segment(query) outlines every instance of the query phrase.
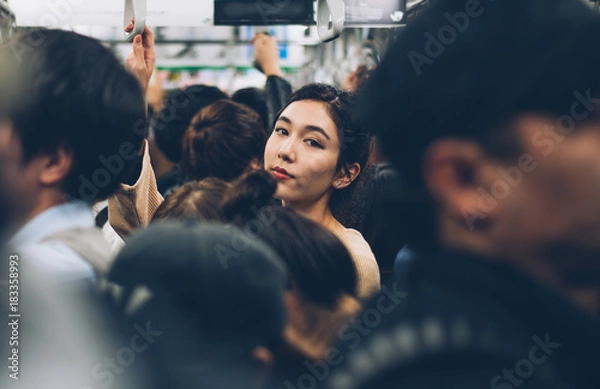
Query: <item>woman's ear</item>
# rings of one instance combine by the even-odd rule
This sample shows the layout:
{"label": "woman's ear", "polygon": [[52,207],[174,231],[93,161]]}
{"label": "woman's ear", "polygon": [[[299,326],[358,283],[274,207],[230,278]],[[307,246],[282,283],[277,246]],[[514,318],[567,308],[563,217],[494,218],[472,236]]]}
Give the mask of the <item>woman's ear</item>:
{"label": "woman's ear", "polygon": [[341,169],[335,177],[333,181],[333,187],[336,189],[342,189],[347,187],[357,178],[361,171],[361,167],[358,163],[354,163],[345,167],[347,169]]}

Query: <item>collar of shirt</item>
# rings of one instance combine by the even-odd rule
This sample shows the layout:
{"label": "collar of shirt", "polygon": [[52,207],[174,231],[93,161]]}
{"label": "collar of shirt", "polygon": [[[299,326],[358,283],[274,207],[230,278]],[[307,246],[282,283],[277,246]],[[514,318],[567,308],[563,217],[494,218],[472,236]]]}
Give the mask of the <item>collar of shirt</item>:
{"label": "collar of shirt", "polygon": [[51,208],[43,212],[31,220],[16,233],[8,242],[8,246],[12,248],[19,248],[28,245],[38,243],[47,237],[62,231],[68,230],[73,228],[88,227],[94,227],[94,218],[91,206],[82,201],[72,201]]}

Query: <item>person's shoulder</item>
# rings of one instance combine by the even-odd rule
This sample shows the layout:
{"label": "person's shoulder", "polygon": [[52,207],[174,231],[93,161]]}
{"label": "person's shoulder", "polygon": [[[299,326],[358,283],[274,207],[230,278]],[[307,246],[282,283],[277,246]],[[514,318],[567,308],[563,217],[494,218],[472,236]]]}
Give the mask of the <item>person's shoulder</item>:
{"label": "person's shoulder", "polygon": [[[511,376],[506,374],[506,368],[515,365],[529,351],[521,342],[520,336],[491,328],[482,328],[460,316],[448,317],[425,316],[414,314],[397,322],[392,326],[381,326],[372,335],[350,344],[338,345],[344,356],[344,361],[339,368],[335,369],[326,385],[327,389],[358,388],[452,388],[471,389],[487,387],[503,388],[510,384]],[[551,388],[545,380],[550,366],[538,369],[528,382],[530,388]]]}
{"label": "person's shoulder", "polygon": [[360,298],[367,298],[380,290],[380,277],[379,266],[373,253],[369,245],[359,231],[352,229],[344,228],[337,231],[336,234],[347,249],[354,262],[358,278],[358,293]]}
{"label": "person's shoulder", "polygon": [[335,229],[334,232],[341,240],[345,240],[357,244],[363,244],[369,246],[363,236],[358,230],[350,228],[344,228]]}
{"label": "person's shoulder", "polygon": [[342,228],[334,231],[338,238],[351,250],[353,255],[358,255],[362,257],[371,258],[375,261],[375,257],[372,251],[370,246],[361,233],[357,230],[350,228]]}
{"label": "person's shoulder", "polygon": [[66,282],[82,280],[94,280],[95,276],[94,269],[88,262],[72,249],[63,243],[50,241],[31,244],[19,248],[15,250],[15,254],[19,259],[39,268],[42,273],[50,276],[62,282]]}
{"label": "person's shoulder", "polygon": [[366,242],[364,239],[363,235],[357,230],[352,228],[348,228],[344,227],[344,228],[337,229],[336,232],[341,235],[347,236],[356,239],[361,239],[361,240]]}
{"label": "person's shoulder", "polygon": [[[452,353],[415,361],[407,361],[406,366],[390,366],[385,364],[381,364],[381,371],[374,371],[372,376],[360,376],[355,372],[341,373],[337,371],[331,375],[331,380],[325,384],[327,389],[346,389],[350,388],[361,389],[377,388],[382,389],[395,389],[399,388],[408,389],[441,388],[454,389],[513,388],[513,382],[522,383],[522,380],[506,372],[506,366],[514,365],[515,361],[507,358],[499,359],[495,356],[480,352],[467,353]],[[541,379],[532,379],[527,382],[527,388],[536,389],[558,389],[552,383]],[[351,380],[353,384],[348,385]]]}

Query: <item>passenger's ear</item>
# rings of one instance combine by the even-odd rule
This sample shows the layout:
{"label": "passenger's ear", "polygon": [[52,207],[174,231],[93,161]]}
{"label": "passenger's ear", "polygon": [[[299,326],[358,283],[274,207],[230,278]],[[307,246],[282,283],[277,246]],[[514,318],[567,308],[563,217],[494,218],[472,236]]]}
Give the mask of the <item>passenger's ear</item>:
{"label": "passenger's ear", "polygon": [[273,367],[275,362],[274,357],[272,352],[266,348],[262,346],[256,346],[252,351],[252,358],[261,368],[256,379],[258,382],[256,383],[258,388],[265,387],[269,381],[272,373]]}
{"label": "passenger's ear", "polygon": [[332,184],[335,189],[342,189],[347,187],[357,178],[361,171],[361,167],[358,163],[354,163],[345,167],[347,169],[341,169],[335,177]]}
{"label": "passenger's ear", "polygon": [[485,195],[486,191],[496,178],[497,172],[492,168],[493,164],[479,145],[474,142],[457,139],[441,139],[429,145],[424,155],[423,164],[423,173],[425,184],[441,214],[459,223],[466,223],[469,230],[481,228],[494,220],[498,211],[493,199],[489,199]]}
{"label": "passenger's ear", "polygon": [[257,158],[255,158],[251,160],[250,164],[250,168],[253,170],[259,169],[265,165]]}
{"label": "passenger's ear", "polygon": [[39,176],[39,182],[46,186],[53,186],[62,182],[70,173],[73,163],[73,153],[64,146],[61,146],[51,153],[46,154],[40,157],[41,170]]}
{"label": "passenger's ear", "polygon": [[274,358],[272,352],[266,348],[262,346],[256,346],[252,351],[252,358],[259,363],[267,368],[273,367],[274,362]]}

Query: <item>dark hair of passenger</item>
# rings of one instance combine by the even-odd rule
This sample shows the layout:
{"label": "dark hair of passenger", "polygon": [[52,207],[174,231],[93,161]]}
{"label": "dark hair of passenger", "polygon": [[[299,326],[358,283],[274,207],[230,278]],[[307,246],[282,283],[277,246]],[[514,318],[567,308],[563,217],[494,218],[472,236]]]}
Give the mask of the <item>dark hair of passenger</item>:
{"label": "dark hair of passenger", "polygon": [[396,255],[406,243],[406,236],[402,226],[399,203],[397,197],[402,188],[399,176],[396,170],[389,164],[368,164],[361,173],[362,177],[355,188],[350,198],[335,205],[334,211],[339,221],[346,227],[358,230],[369,244],[378,263],[381,273],[391,273]]}
{"label": "dark hair of passenger", "polygon": [[[304,86],[292,94],[286,104],[279,112],[276,117],[278,118],[285,109],[294,102],[307,100],[325,103],[330,116],[337,128],[340,142],[340,151],[337,168],[345,170],[348,165],[355,163],[359,163],[362,172],[366,165],[371,151],[371,135],[366,128],[359,124],[353,114],[356,97],[356,94],[325,84],[313,83]],[[361,174],[346,188],[334,191],[330,201],[330,207],[335,217],[344,219],[336,211],[339,205],[352,200],[354,191],[361,179]]]}
{"label": "dark hair of passenger", "polygon": [[320,225],[286,208],[270,205],[277,186],[276,180],[266,171],[259,169],[246,174],[233,183],[226,196],[223,205],[223,213],[226,219],[243,228],[248,233],[265,242],[275,250],[288,267],[291,283],[308,302],[329,308],[335,307],[340,297],[346,294],[356,297],[357,276],[354,264],[345,246],[335,235]]}
{"label": "dark hair of passenger", "polygon": [[[0,119],[10,121],[22,145],[24,163],[39,155],[51,155],[62,148],[73,154],[72,168],[63,183],[63,190],[69,196],[91,202],[98,199],[107,197],[116,191],[127,163],[137,156],[146,132],[145,107],[141,87],[135,77],[128,72],[112,53],[97,40],[68,31],[31,28],[16,33],[0,49],[0,65],[3,75],[0,79]],[[113,171],[107,171],[106,163],[122,167]]]}
{"label": "dark hair of passenger", "polygon": [[159,207],[152,218],[152,222],[162,222],[172,220],[190,219],[191,220],[201,220],[222,221],[223,219],[220,209],[220,204],[223,198],[225,192],[228,188],[229,184],[221,180],[214,178],[207,178],[203,180],[191,182],[186,184],[169,195]]}
{"label": "dark hair of passenger", "polygon": [[215,177],[227,181],[231,181],[237,178],[255,162],[259,165],[262,160],[267,136],[260,117],[255,111],[244,105],[227,100],[221,100],[205,108],[194,118],[183,139],[183,153],[181,164],[183,172],[191,179],[199,180],[208,177]]}
{"label": "dark hair of passenger", "polygon": [[175,90],[171,92],[166,100],[164,105],[160,112],[155,113],[155,117],[151,124],[151,127],[155,141],[158,146],[167,158],[173,162],[180,162],[182,153],[182,139],[192,120],[203,108],[217,101],[229,98],[226,94],[214,86],[194,85],[182,90]]}
{"label": "dark hair of passenger", "polygon": [[[435,248],[437,241],[434,203],[427,191],[422,175],[422,160],[428,146],[438,139],[451,137],[477,142],[488,155],[513,163],[523,152],[514,127],[515,120],[524,113],[540,114],[557,118],[569,113],[578,96],[597,96],[600,92],[600,52],[589,49],[590,36],[600,33],[597,17],[583,2],[559,0],[506,1],[490,2],[474,10],[478,15],[456,41],[443,47],[443,55],[432,59],[424,55],[428,42],[426,33],[438,31],[449,23],[443,16],[464,12],[464,2],[442,1],[432,2],[426,17],[418,17],[409,23],[366,84],[357,107],[362,123],[370,126],[380,139],[384,152],[400,172],[404,188],[401,194],[403,221],[411,244],[422,249]],[[584,120],[597,120],[599,114],[595,111]],[[510,29],[505,23],[510,14]]]}
{"label": "dark hair of passenger", "polygon": [[396,196],[402,189],[400,178],[396,170],[390,164],[370,164],[364,171],[363,187],[358,191],[365,195],[362,204],[363,208],[347,209],[346,213],[361,213],[360,222],[354,228],[360,231],[370,246],[378,263],[381,273],[392,273],[396,256],[401,249],[406,243],[406,237],[403,232],[401,216],[399,212],[399,205]]}
{"label": "dark hair of passenger", "polygon": [[264,126],[266,130],[266,128],[272,124],[268,122],[268,115],[267,98],[266,93],[264,90],[256,88],[245,88],[237,91],[232,95],[231,99],[236,102],[247,106],[251,108],[257,112],[260,116]]}

